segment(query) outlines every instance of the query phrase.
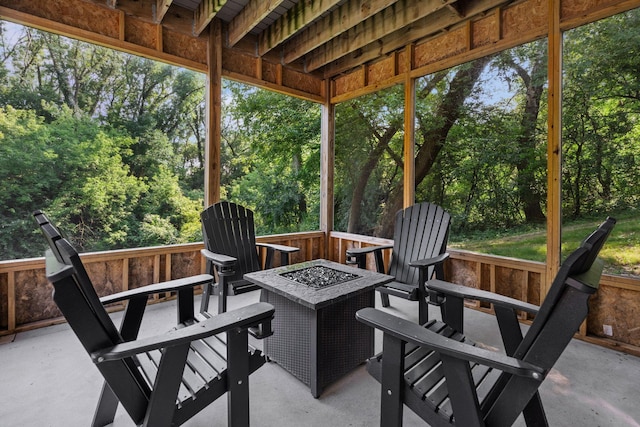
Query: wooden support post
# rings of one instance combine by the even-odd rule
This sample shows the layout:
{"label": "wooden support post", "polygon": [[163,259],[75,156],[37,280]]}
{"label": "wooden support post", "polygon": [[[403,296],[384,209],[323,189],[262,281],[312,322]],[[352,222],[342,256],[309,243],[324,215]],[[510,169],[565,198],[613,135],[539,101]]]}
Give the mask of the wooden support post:
{"label": "wooden support post", "polygon": [[[404,112],[404,161],[403,204],[404,208],[411,206],[415,203],[415,145],[414,141],[415,133],[415,78],[410,77],[408,70],[405,74],[406,77],[404,85],[404,103],[405,107]],[[413,52],[409,48],[408,53]]]}
{"label": "wooden support post", "polygon": [[329,258],[328,250],[329,246],[329,233],[333,230],[334,212],[334,173],[335,151],[335,107],[331,102],[330,80],[326,79],[325,84],[326,101],[322,106],[321,131],[321,189],[320,212],[320,228],[325,234],[324,250],[323,257]]}
{"label": "wooden support post", "polygon": [[14,331],[17,325],[16,322],[16,295],[15,291],[16,287],[15,278],[15,271],[9,271],[8,274],[7,304],[7,322],[9,331]]}
{"label": "wooden support post", "polygon": [[208,53],[208,66],[206,103],[207,111],[205,158],[205,190],[204,203],[205,207],[217,202],[220,198],[221,169],[220,164],[221,142],[221,110],[222,76],[222,29],[221,22],[215,18],[210,25]]}
{"label": "wooden support post", "polygon": [[256,60],[256,79],[261,80],[263,79],[263,68],[262,57],[258,57]]}
{"label": "wooden support post", "polygon": [[170,252],[165,255],[164,279],[164,281],[168,281],[172,280],[172,255]]}
{"label": "wooden support post", "polygon": [[129,290],[129,258],[124,257],[122,261],[122,280],[123,282],[121,291],[125,291]]}
{"label": "wooden support post", "polygon": [[559,268],[561,256],[561,202],[562,198],[561,175],[562,150],[561,145],[561,97],[562,87],[561,83],[562,57],[562,35],[560,31],[560,2],[556,0],[548,0],[549,10],[548,47],[548,100],[549,110],[548,114],[547,185],[547,237],[546,276],[541,285],[540,299],[543,300],[547,293],[550,285]]}
{"label": "wooden support post", "polygon": [[163,39],[163,26],[159,24],[157,25],[156,26],[156,49],[158,52],[162,52],[164,48]]}
{"label": "wooden support post", "polygon": [[120,41],[125,41],[126,17],[125,13],[123,11],[119,11],[118,28],[118,36]]}

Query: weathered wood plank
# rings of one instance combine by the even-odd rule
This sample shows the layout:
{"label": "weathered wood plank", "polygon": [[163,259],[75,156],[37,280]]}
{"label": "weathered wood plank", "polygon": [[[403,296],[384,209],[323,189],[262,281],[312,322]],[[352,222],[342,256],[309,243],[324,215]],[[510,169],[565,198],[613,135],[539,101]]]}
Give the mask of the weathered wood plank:
{"label": "weathered wood plank", "polygon": [[[399,49],[404,48],[410,41],[421,40],[438,33],[460,23],[458,16],[446,8],[440,8],[430,15],[421,18],[392,33],[381,38],[375,42],[364,46],[355,51],[342,55],[342,50],[332,53],[327,52],[324,58],[317,58],[318,64],[324,62],[326,65],[324,69],[325,76],[334,76],[349,70],[365,61],[370,61]],[[481,0],[470,4],[465,12],[466,16],[470,18],[478,16],[506,2],[502,0]],[[307,71],[315,68],[307,63]],[[330,58],[329,62],[325,61]]]}
{"label": "weathered wood plank", "polygon": [[[344,37],[334,38],[327,42],[320,48],[305,57],[305,66],[308,71],[313,71],[333,61],[398,31],[402,30],[403,46],[408,41],[405,30],[410,25],[428,16],[430,21],[434,20],[431,15],[445,7],[449,3],[439,0],[401,0],[359,23],[347,31]],[[459,17],[447,9],[448,13],[451,14],[451,22],[459,22]]]}
{"label": "weathered wood plank", "polygon": [[370,1],[360,0],[350,0],[321,19],[304,28],[300,33],[283,44],[283,58],[285,63],[290,63],[301,57],[307,53],[319,47],[328,41],[339,36],[354,27],[362,21],[367,19],[388,7],[398,0],[374,0]]}
{"label": "weathered wood plank", "polygon": [[260,34],[258,42],[258,52],[261,56],[277,46],[302,29],[311,22],[318,18],[324,13],[332,7],[338,4],[341,0],[302,0],[289,10],[264,31]]}
{"label": "weathered wood plank", "polygon": [[154,14],[154,20],[156,23],[160,23],[163,19],[169,8],[173,0],[157,0],[156,3]]}
{"label": "weathered wood plank", "polygon": [[[9,0],[0,0],[0,18],[47,31],[89,42],[156,60],[202,72],[207,70],[206,59],[202,60],[195,50],[199,50],[200,40],[189,36],[189,43],[178,48],[161,51],[124,40],[122,34],[121,20],[122,12],[110,10],[103,5],[98,11],[91,10],[78,14],[78,17],[86,16],[86,21],[94,21],[108,19],[99,12],[107,12],[115,15],[109,16],[110,24],[105,26],[83,21],[82,25],[74,20],[65,20],[58,14],[66,12],[67,8],[40,8],[38,13],[34,13],[28,8],[15,9],[2,6]],[[181,42],[177,36],[188,37],[180,34],[168,41],[167,46],[173,46]],[[85,2],[78,2],[84,7],[89,8],[98,6]],[[137,18],[127,16],[126,21],[130,23]],[[109,28],[109,31],[100,31],[102,27]],[[37,6],[41,2],[34,2]],[[111,24],[115,24],[113,30]],[[124,34],[128,33],[125,28]],[[97,25],[98,29],[92,26]]]}
{"label": "weathered wood plank", "polygon": [[250,0],[249,2],[242,10],[229,24],[229,31],[228,29],[229,38],[228,42],[230,46],[234,46],[247,34],[263,20],[268,15],[286,0]]}
{"label": "weathered wood plank", "polygon": [[194,35],[198,35],[202,33],[225,3],[226,3],[226,0],[203,0],[198,6],[198,7],[194,13],[194,18],[193,31]]}
{"label": "weathered wood plank", "polygon": [[134,16],[147,22],[154,22],[153,16],[156,0],[118,0],[113,3],[115,3],[114,7],[128,15]]}

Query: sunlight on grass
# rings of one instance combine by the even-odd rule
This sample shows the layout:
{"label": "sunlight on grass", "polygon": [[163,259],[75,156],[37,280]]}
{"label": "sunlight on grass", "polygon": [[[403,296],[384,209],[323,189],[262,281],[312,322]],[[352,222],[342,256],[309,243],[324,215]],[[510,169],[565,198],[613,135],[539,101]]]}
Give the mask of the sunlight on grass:
{"label": "sunlight on grass", "polygon": [[[633,217],[619,219],[611,235],[600,253],[600,257],[605,261],[605,272],[612,274],[632,275],[640,276],[640,221]],[[541,230],[490,239],[484,239],[460,242],[450,241],[449,247],[453,249],[460,249],[487,254],[541,262],[545,262],[546,254],[546,230],[542,227]],[[584,238],[599,225],[600,221],[583,221],[578,223],[566,224],[563,228],[562,249],[563,259],[572,251],[576,249]]]}

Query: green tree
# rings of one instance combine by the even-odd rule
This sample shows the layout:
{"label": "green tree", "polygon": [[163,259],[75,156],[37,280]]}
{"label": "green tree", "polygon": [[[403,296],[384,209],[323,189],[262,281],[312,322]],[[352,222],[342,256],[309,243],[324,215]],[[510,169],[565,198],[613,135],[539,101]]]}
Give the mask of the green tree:
{"label": "green tree", "polygon": [[[398,181],[402,182],[403,164],[403,122],[404,100],[403,89],[400,85],[350,101],[336,108],[336,181],[342,188],[337,192],[336,212],[337,228],[353,233],[371,234],[375,228],[378,217],[391,190]],[[340,227],[341,222],[346,222],[346,227]]]}
{"label": "green tree", "polygon": [[566,32],[564,40],[563,121],[563,155],[564,159],[563,180],[564,195],[563,200],[564,212],[575,218],[597,212],[637,207],[640,179],[639,162],[638,158],[640,126],[638,122],[640,107],[640,77],[638,73],[638,53],[640,49],[640,35],[637,30],[640,23],[640,11],[636,9]]}
{"label": "green tree", "polygon": [[[0,203],[3,207],[0,211],[0,249],[1,259],[8,259],[41,255],[41,239],[36,241],[32,234],[33,226],[27,219],[35,208],[48,205],[54,197],[60,182],[57,171],[50,166],[57,156],[49,142],[49,132],[42,119],[32,111],[17,110],[9,106],[0,109]],[[39,253],[33,253],[36,247]]]}
{"label": "green tree", "polygon": [[120,153],[126,151],[132,140],[124,135],[106,133],[90,119],[79,119],[66,107],[61,109],[51,108],[50,115],[57,117],[52,122],[47,124],[33,112],[16,110],[11,107],[5,107],[0,115],[1,123],[0,146],[2,150],[2,196],[4,205],[9,207],[5,223],[16,225],[2,231],[2,242],[10,242],[15,246],[5,249],[4,257],[34,255],[32,251],[21,239],[20,231],[33,230],[33,225],[28,223],[30,214],[34,209],[45,209],[60,221],[81,248],[103,249],[122,245],[128,234],[126,218],[145,185],[130,174],[128,167],[122,163]]}
{"label": "green tree", "polygon": [[[416,96],[416,103],[421,104],[423,99],[428,99],[432,89],[441,92],[433,104],[428,108],[421,106],[416,106],[416,122],[415,186],[419,186],[430,172],[440,152],[446,144],[449,133],[458,119],[463,116],[466,110],[465,102],[472,92],[477,82],[491,57],[484,57],[467,64],[457,67],[452,72],[449,80],[443,80],[432,86],[428,83]],[[377,235],[384,237],[392,237],[394,224],[393,218],[396,212],[402,208],[403,201],[402,182],[399,181],[390,193],[379,221]],[[424,114],[424,112],[431,110],[432,114]],[[448,83],[441,86],[442,81]],[[438,79],[439,75],[433,77]]]}
{"label": "green tree", "polygon": [[[84,251],[201,240],[199,218],[203,195],[204,77],[192,72],[24,27],[12,26],[13,41],[7,40],[4,25],[0,29],[0,104],[3,108],[4,131],[1,140],[7,178],[1,187],[7,187],[5,224],[17,224],[4,229],[7,242],[14,242],[23,230],[32,230],[32,225],[25,222],[31,210],[41,208],[58,220]],[[3,248],[3,256],[24,256],[29,251],[27,243],[18,248]]]}
{"label": "green tree", "polygon": [[254,210],[257,230],[261,234],[312,230],[318,228],[319,220],[320,117],[320,110],[318,106],[302,100],[232,82],[226,82],[226,93],[229,97],[224,110],[228,118],[223,131],[223,158],[225,193],[227,197]]}

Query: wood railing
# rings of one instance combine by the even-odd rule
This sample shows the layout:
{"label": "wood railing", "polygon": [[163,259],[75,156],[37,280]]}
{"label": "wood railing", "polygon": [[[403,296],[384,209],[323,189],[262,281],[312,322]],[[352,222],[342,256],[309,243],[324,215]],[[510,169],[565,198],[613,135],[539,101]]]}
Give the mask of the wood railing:
{"label": "wood railing", "polygon": [[[200,253],[201,243],[82,254],[82,258],[100,296],[165,280],[203,273],[207,267]],[[44,258],[0,262],[0,335],[6,335],[61,322],[60,314],[51,298],[52,288],[45,278]],[[591,299],[588,319],[577,335],[581,339],[640,356],[640,318],[635,314],[640,304],[640,279],[603,274],[599,290]],[[541,289],[545,288],[545,265],[542,263],[449,249],[451,256],[445,267],[446,279],[456,283],[493,291],[538,305],[541,299]],[[342,263],[346,262],[345,253],[348,248],[392,243],[391,240],[331,231],[327,240],[324,233],[319,231],[258,237],[258,241],[283,244],[301,248],[300,252],[291,255],[291,263],[321,258],[325,258]],[[473,308],[489,312],[491,307],[475,304]],[[392,252],[386,250],[383,257],[387,266]],[[375,269],[374,259],[368,259],[368,269]],[[523,312],[519,318],[526,323],[530,321]],[[159,296],[155,301],[162,301],[173,296]]]}
{"label": "wood railing", "polygon": [[[201,243],[87,253],[80,255],[99,295],[102,296],[161,281],[180,278],[203,273],[206,269],[206,264],[199,251],[204,247]],[[0,261],[0,335],[7,335],[56,323],[62,322],[61,315],[52,299],[53,288],[46,279],[44,257],[11,261]],[[325,243],[325,234],[321,232],[312,232],[259,237],[257,241],[283,244],[299,247],[301,251],[292,254],[290,262],[295,263],[324,257]],[[157,297],[155,301],[162,301],[171,295]],[[277,266],[280,261],[277,255],[274,262]],[[261,253],[262,258],[266,257],[266,253]]]}
{"label": "wood railing", "polygon": [[[611,348],[640,356],[640,317],[636,313],[640,303],[640,278],[604,274],[601,280],[599,290],[590,300],[589,314],[586,322],[577,334],[580,339]],[[476,253],[449,248],[450,258],[445,266],[445,276],[447,280],[460,284],[492,291],[537,305],[541,303],[541,290],[546,288],[544,263]],[[341,262],[345,262],[345,252],[347,248],[393,243],[391,240],[338,232],[331,232],[329,242],[330,258]],[[475,303],[469,306],[484,311],[491,311],[490,307]],[[367,268],[375,270],[375,261],[368,256]],[[383,257],[387,267],[391,254],[391,250],[386,250]],[[530,322],[525,313],[518,315],[522,321]]]}

